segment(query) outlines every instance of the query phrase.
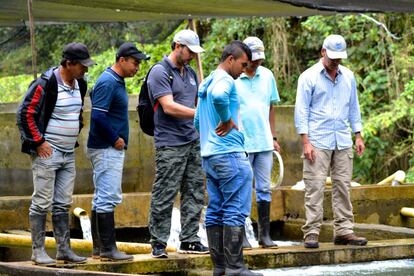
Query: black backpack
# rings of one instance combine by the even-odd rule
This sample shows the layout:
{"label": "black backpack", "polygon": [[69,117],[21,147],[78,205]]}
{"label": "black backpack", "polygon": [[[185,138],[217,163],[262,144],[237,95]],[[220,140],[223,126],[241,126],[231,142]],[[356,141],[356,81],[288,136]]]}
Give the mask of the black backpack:
{"label": "black backpack", "polygon": [[[171,66],[164,60],[163,60],[151,67],[147,74],[141,87],[138,102],[137,109],[139,117],[139,123],[141,128],[144,133],[150,136],[154,136],[154,114],[158,107],[159,103],[157,100],[153,105],[150,99],[147,83],[148,77],[150,72],[155,65],[160,64],[166,69],[169,76],[171,87],[173,80],[173,75]],[[187,67],[193,76],[195,81],[197,83],[197,76],[195,72],[191,67]]]}
{"label": "black backpack", "polygon": [[139,123],[141,128],[144,133],[150,136],[154,136],[154,114],[158,106],[159,102],[157,101],[152,105],[149,94],[147,83],[148,77],[150,72],[155,65],[160,64],[167,70],[172,86],[173,76],[170,65],[166,61],[162,60],[162,61],[158,63],[151,67],[146,76],[140,90],[137,108],[138,113],[139,117]]}

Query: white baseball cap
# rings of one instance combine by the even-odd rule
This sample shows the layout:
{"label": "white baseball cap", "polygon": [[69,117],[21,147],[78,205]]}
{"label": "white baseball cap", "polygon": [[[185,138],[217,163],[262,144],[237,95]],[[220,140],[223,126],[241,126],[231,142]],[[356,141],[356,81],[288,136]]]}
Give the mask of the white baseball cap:
{"label": "white baseball cap", "polygon": [[252,53],[252,61],[258,60],[261,59],[265,59],[264,46],[263,42],[258,38],[256,37],[248,37],[242,42],[245,44],[249,47]]}
{"label": "white baseball cap", "polygon": [[345,59],[347,58],[346,45],[345,39],[340,35],[329,35],[329,36],[325,38],[322,48],[325,49],[327,54],[328,58],[333,59]]}
{"label": "white baseball cap", "polygon": [[199,38],[197,34],[194,31],[186,29],[187,30],[182,30],[175,34],[173,40],[175,42],[188,47],[192,52],[196,53],[200,53],[205,51],[200,45]]}

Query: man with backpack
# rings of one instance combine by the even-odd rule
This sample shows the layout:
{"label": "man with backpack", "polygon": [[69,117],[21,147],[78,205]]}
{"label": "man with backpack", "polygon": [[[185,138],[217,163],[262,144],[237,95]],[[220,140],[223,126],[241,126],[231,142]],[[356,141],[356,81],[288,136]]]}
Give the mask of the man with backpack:
{"label": "man with backpack", "polygon": [[89,51],[84,44],[74,42],[66,45],[63,50],[60,66],[51,68],[45,72],[38,78],[32,82],[17,112],[17,124],[21,133],[22,147],[22,152],[31,154],[34,190],[29,211],[29,218],[32,240],[32,255],[31,259],[34,264],[47,266],[55,264],[55,260],[49,257],[45,250],[45,240],[46,218],[48,211],[51,210],[52,216],[53,230],[57,246],[56,259],[58,263],[85,263],[87,258],[76,255],[71,249],[70,244],[69,211],[72,201],[72,196],[75,180],[75,158],[74,149],[77,145],[77,137],[83,125],[82,114],[83,100],[88,86],[82,76],[88,71],[88,67],[96,63],[90,59]]}
{"label": "man with backpack", "polygon": [[142,60],[147,60],[149,57],[136,48],[135,44],[126,42],[121,45],[117,51],[115,64],[105,70],[98,79],[90,95],[92,105],[90,130],[88,140],[88,155],[93,167],[93,179],[95,190],[92,202],[91,225],[93,244],[92,256],[103,261],[125,261],[132,260],[133,256],[120,252],[117,248],[115,234],[114,209],[122,200],[122,177],[123,165],[128,142],[129,130],[128,107],[128,97],[124,79],[135,75]]}
{"label": "man with backpack", "polygon": [[208,253],[208,249],[200,243],[200,239],[197,235],[199,227],[199,221],[204,202],[203,174],[201,168],[199,137],[193,123],[197,90],[197,77],[194,71],[188,64],[197,54],[204,51],[200,46],[199,39],[196,33],[190,30],[183,30],[174,35],[171,53],[150,70],[147,81],[149,95],[154,111],[154,139],[156,150],[156,174],[153,186],[149,219],[149,227],[151,238],[152,256],[156,258],[167,258],[166,246],[170,231],[172,210],[176,195],[180,191],[181,230],[180,237],[181,244],[178,253]]}

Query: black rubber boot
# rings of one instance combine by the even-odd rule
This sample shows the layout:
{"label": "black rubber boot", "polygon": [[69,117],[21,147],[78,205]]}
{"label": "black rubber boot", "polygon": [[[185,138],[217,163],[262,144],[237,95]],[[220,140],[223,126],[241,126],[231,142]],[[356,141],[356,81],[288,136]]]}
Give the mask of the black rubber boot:
{"label": "black rubber boot", "polygon": [[133,260],[133,256],[120,252],[117,248],[116,244],[115,231],[114,212],[110,212],[108,213],[97,213],[98,232],[101,246],[100,249],[100,257],[101,261],[128,261]]}
{"label": "black rubber boot", "polygon": [[69,221],[69,217],[68,213],[62,213],[58,214],[53,214],[52,216],[53,230],[56,242],[56,246],[57,250],[56,255],[56,261],[58,264],[73,263],[85,263],[88,259],[85,257],[79,256],[74,253],[71,248],[70,243],[70,234]]}
{"label": "black rubber boot", "polygon": [[46,214],[42,215],[29,215],[29,220],[31,229],[32,245],[32,253],[31,260],[34,264],[44,266],[49,266],[55,264],[55,260],[49,257],[45,250],[45,234],[46,218]]}
{"label": "black rubber boot", "polygon": [[247,238],[246,233],[244,232],[245,234],[243,236],[243,249],[246,250],[252,250],[252,247],[250,243]]}
{"label": "black rubber boot", "polygon": [[226,265],[224,253],[223,240],[223,226],[219,225],[208,227],[206,229],[208,241],[210,256],[214,266],[213,276],[220,276],[225,275],[225,265]]}
{"label": "black rubber boot", "polygon": [[251,272],[250,270],[245,267],[243,257],[242,247],[243,239],[243,235],[245,235],[244,225],[242,226],[224,226],[224,249],[226,264],[225,275],[228,276],[236,275],[241,276],[263,276],[263,274]]}
{"label": "black rubber boot", "polygon": [[273,241],[270,236],[270,202],[263,201],[261,202],[257,202],[258,218],[258,235],[259,245],[260,245],[265,248],[277,248],[277,244],[273,242]]}
{"label": "black rubber boot", "polygon": [[100,257],[100,241],[98,231],[97,222],[97,218],[96,211],[91,210],[91,230],[93,246],[92,253],[92,258],[95,259],[99,259]]}

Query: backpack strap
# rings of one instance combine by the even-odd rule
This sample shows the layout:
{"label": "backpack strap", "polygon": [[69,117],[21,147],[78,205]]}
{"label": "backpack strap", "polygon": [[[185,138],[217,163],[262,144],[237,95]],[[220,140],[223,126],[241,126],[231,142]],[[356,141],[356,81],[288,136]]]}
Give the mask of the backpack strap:
{"label": "backpack strap", "polygon": [[[168,62],[163,59],[163,60],[157,63],[156,65],[159,64],[164,67],[165,71],[166,70],[169,77],[171,87],[172,87],[173,81],[174,76],[173,78],[172,68]],[[154,114],[158,108],[159,104],[159,102],[157,101],[155,101],[154,106]],[[153,68],[155,66],[154,64]],[[174,92],[172,91],[171,91],[172,93]]]}

